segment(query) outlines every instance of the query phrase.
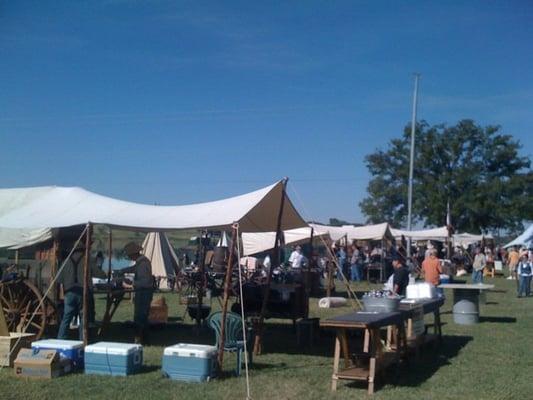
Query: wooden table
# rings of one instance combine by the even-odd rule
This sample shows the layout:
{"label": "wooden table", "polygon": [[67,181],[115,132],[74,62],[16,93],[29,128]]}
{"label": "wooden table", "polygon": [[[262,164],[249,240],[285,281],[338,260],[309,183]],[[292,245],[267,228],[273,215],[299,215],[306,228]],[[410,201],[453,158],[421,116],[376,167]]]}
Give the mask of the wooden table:
{"label": "wooden table", "polygon": [[[332,328],[336,330],[336,336],[331,390],[336,391],[338,379],[366,381],[368,384],[368,393],[373,394],[376,374],[383,370],[392,363],[397,362],[406,343],[404,323],[405,319],[405,314],[401,312],[380,313],[354,312],[321,321],[320,326],[326,328]],[[352,362],[347,333],[348,330],[364,330],[364,340],[362,352],[356,355],[356,363]],[[394,351],[385,349],[381,340],[380,329],[388,326],[395,326],[395,341],[397,345]],[[357,356],[368,358],[368,363],[357,363]],[[344,369],[339,369],[341,351],[344,362]]]}
{"label": "wooden table", "polygon": [[104,314],[98,334],[101,337],[105,331],[108,327],[115,312],[127,293],[134,293],[134,289],[112,289],[111,291],[103,290],[94,290],[94,294],[108,294],[106,301],[106,305]]}

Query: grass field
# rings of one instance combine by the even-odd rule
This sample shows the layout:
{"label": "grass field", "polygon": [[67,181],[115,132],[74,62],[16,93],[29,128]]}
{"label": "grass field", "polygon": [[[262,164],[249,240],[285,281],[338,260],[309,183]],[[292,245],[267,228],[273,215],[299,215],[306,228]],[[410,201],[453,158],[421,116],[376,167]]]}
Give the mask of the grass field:
{"label": "grass field", "polygon": [[[496,290],[487,294],[487,304],[481,308],[482,322],[474,326],[459,326],[452,323],[451,299],[447,300],[443,310],[443,343],[440,347],[423,350],[421,360],[398,364],[396,374],[388,373],[385,381],[379,382],[374,399],[525,399],[533,398],[533,298],[517,299],[515,282],[497,278],[487,282],[496,284]],[[166,295],[173,323],[166,327],[153,330],[151,337],[153,345],[145,347],[145,362],[143,373],[125,378],[93,376],[75,374],[48,381],[33,381],[15,378],[11,369],[5,368],[0,371],[0,399],[119,399],[245,399],[245,379],[232,376],[230,371],[235,365],[235,359],[227,356],[224,367],[227,377],[204,384],[188,384],[169,380],[161,377],[160,368],[163,347],[180,342],[213,343],[215,338],[207,328],[197,332],[188,316],[184,317],[185,307],[178,304],[178,295]],[[330,380],[332,369],[333,336],[325,331],[317,347],[301,349],[297,347],[291,322],[272,319],[268,324],[264,346],[265,354],[255,358],[250,372],[252,399],[329,399],[368,398],[363,385],[340,382],[337,393],[330,393]],[[134,330],[119,322],[132,319],[132,304],[125,300],[118,311],[106,340],[132,341]],[[312,299],[311,315],[323,318],[350,311],[346,308],[319,311],[316,299]],[[358,291],[367,289],[366,285],[353,285]],[[102,309],[104,299],[97,299],[97,308]]]}

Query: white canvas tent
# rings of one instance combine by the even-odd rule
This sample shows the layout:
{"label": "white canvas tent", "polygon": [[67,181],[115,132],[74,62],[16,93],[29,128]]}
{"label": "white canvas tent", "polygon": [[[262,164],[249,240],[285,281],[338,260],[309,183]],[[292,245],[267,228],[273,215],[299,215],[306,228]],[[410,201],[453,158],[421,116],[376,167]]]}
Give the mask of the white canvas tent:
{"label": "white canvas tent", "polygon": [[352,225],[346,225],[338,227],[316,224],[310,224],[310,226],[314,228],[316,233],[328,233],[333,241],[337,241],[346,236],[349,241],[356,240],[366,240],[375,241],[387,239],[393,239],[393,237],[388,223],[382,223],[371,225],[361,226],[357,227]]}
{"label": "white canvas tent", "polygon": [[411,231],[395,229],[391,229],[392,234],[394,235],[395,239],[399,240],[403,235],[406,239],[410,239],[415,241],[424,240],[431,240],[445,242],[448,238],[448,230],[446,226],[436,228],[421,230],[413,230]]}
{"label": "white canvas tent", "polygon": [[[245,256],[257,254],[274,248],[276,236],[276,232],[247,232],[242,234],[243,252]],[[306,227],[283,231],[285,245],[294,245],[309,242],[311,237],[311,227]],[[313,233],[313,237],[316,238],[323,236],[328,236],[328,232],[323,232],[321,233]]]}
{"label": "white canvas tent", "polygon": [[164,232],[151,232],[146,235],[142,245],[143,249],[142,253],[151,261],[152,267],[152,275],[159,280],[159,289],[170,289],[169,284],[169,279],[175,278],[179,265],[178,258],[167,237]]}
{"label": "white canvas tent", "polygon": [[[233,223],[238,222],[240,232],[269,232],[277,230],[277,221],[283,190],[283,182],[279,181],[273,185],[242,195],[216,201],[180,206],[158,206],[133,203],[99,195],[77,187],[42,187],[7,189],[0,189],[0,225],[1,237],[10,233],[4,229],[18,229],[33,237],[31,233],[39,231],[43,237],[48,237],[47,229],[84,225],[88,223],[106,225],[110,227],[141,231],[158,231],[188,229],[230,230]],[[280,229],[285,230],[308,226],[285,193],[285,202]],[[9,246],[16,246],[28,241],[24,240],[3,240]]]}
{"label": "white canvas tent", "polygon": [[507,247],[518,246],[524,246],[528,248],[529,248],[533,247],[533,224],[532,224],[520,235],[512,241],[506,244],[504,247],[509,248]]}

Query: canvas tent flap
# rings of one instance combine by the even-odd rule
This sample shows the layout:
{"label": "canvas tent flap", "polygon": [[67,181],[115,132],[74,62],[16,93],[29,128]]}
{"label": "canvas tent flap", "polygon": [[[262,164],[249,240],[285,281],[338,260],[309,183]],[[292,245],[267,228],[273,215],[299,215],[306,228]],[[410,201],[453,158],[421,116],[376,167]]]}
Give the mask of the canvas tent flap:
{"label": "canvas tent flap", "polygon": [[396,239],[400,239],[403,236],[412,240],[418,241],[419,240],[428,240],[441,241],[443,242],[447,240],[449,234],[446,225],[441,227],[436,228],[421,230],[413,230],[411,231],[395,229],[390,229],[393,235]]}
{"label": "canvas tent flap", "polygon": [[[276,232],[247,232],[242,234],[243,251],[243,255],[247,256],[260,253],[274,248],[276,235]],[[292,245],[305,243],[310,241],[311,235],[311,227],[306,227],[283,231],[285,245]],[[327,231],[322,233],[313,233],[313,237],[317,238],[321,236],[328,236]]]}
{"label": "canvas tent flap", "polygon": [[[155,206],[129,202],[99,195],[77,187],[46,187],[11,189],[0,189],[0,228],[35,229],[68,227],[90,223],[107,225],[111,227],[134,230],[151,231],[190,229],[230,229],[234,221],[239,223],[241,232],[268,232],[276,230],[277,218],[284,184],[280,181],[272,185],[243,195],[216,201],[182,206]],[[299,214],[286,194],[281,224],[281,230],[293,229],[307,225]]]}
{"label": "canvas tent flap", "polygon": [[506,248],[516,246],[524,246],[528,248],[529,248],[533,247],[533,224],[532,224],[520,235],[512,241],[508,243],[504,246]]}
{"label": "canvas tent flap", "polygon": [[53,236],[52,229],[47,228],[37,229],[14,229],[5,228],[0,230],[0,248],[6,248],[17,249],[30,246],[50,240]]}

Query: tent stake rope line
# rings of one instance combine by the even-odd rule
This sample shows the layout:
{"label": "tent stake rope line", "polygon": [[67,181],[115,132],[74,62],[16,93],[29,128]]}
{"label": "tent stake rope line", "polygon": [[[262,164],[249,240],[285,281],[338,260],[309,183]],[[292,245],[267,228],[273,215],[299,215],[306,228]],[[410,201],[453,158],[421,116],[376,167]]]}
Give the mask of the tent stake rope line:
{"label": "tent stake rope line", "polygon": [[[243,286],[242,274],[241,261],[241,256],[240,241],[237,239],[237,259],[239,282],[239,286],[241,309],[241,316],[243,333],[244,343],[244,356],[245,366],[246,388],[247,392],[246,397],[247,400],[251,400],[249,376],[248,361],[247,337],[246,335],[247,331],[246,328],[244,307]],[[239,237],[239,226],[237,223],[235,227],[237,234],[237,238]]]}
{"label": "tent stake rope line", "polygon": [[[338,260],[336,256],[332,251],[321,235],[320,239],[327,250],[338,271],[340,271],[340,276],[341,274],[342,281],[347,289],[348,297],[353,297],[351,302],[354,309],[364,309],[361,303],[355,294],[350,287],[348,281],[345,276],[341,268],[339,268],[339,264]],[[301,197],[292,184],[291,187],[297,198],[307,218],[305,219],[309,220],[309,213],[306,206]],[[328,285],[330,283],[328,280]]]}
{"label": "tent stake rope line", "polygon": [[[43,295],[39,303],[34,312],[31,316],[29,320],[28,325],[29,326],[33,320],[37,312],[40,308],[46,299],[51,290],[55,286],[56,282],[65,266],[67,262],[70,258],[74,251],[85,234],[88,232],[89,224],[87,224],[81,234],[79,238],[77,239],[69,253],[59,269],[58,269],[57,273],[51,281],[49,286]],[[12,353],[19,343],[22,338],[22,336],[16,340],[15,344],[10,351],[8,355],[8,359],[11,357]],[[0,366],[0,372],[4,366]],[[4,312],[1,309],[0,312]]]}

